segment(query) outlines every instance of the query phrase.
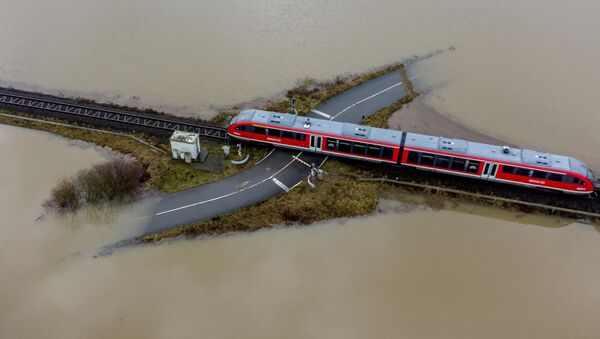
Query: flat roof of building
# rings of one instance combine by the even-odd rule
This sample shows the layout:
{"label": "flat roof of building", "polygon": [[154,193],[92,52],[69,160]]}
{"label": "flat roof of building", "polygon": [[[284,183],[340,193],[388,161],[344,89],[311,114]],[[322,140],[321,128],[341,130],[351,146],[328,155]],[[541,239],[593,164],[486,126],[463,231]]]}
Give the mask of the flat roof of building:
{"label": "flat roof of building", "polygon": [[178,131],[174,131],[174,132],[170,138],[171,141],[173,141],[192,144],[196,142],[196,141],[199,137],[199,134],[191,132]]}

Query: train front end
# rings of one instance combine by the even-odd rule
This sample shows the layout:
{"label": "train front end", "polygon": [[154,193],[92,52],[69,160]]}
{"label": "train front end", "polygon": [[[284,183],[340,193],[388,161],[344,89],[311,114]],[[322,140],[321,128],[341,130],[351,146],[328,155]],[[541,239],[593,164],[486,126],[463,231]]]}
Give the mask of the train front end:
{"label": "train front end", "polygon": [[253,120],[252,119],[252,118],[256,110],[254,109],[247,109],[249,110],[244,110],[232,117],[227,128],[227,132],[230,137],[236,138],[239,134],[239,132],[236,132],[236,127],[239,126],[240,122]]}
{"label": "train front end", "polygon": [[600,179],[596,179],[592,170],[588,168],[588,172],[587,177],[591,182],[592,183],[595,194],[600,194]]}

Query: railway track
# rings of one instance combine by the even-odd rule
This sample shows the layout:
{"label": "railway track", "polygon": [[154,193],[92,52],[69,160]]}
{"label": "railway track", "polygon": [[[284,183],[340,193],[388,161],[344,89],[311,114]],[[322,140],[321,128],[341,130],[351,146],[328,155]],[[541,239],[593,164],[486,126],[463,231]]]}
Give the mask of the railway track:
{"label": "railway track", "polygon": [[123,130],[126,126],[137,127],[138,130],[155,130],[160,131],[164,134],[169,131],[173,131],[177,130],[197,133],[203,137],[225,140],[227,139],[227,133],[225,128],[207,125],[197,124],[171,117],[167,118],[153,115],[146,115],[140,112],[132,112],[121,110],[80,104],[60,99],[59,100],[42,95],[30,95],[21,93],[17,93],[4,89],[0,89],[0,106],[22,109],[29,111],[40,112],[48,112],[50,116],[58,114],[62,117],[69,116],[76,117],[78,121],[85,121],[91,123],[95,121],[103,121],[110,122],[111,127],[117,126]]}
{"label": "railway track", "polygon": [[518,206],[524,206],[548,211],[552,214],[558,212],[571,217],[587,219],[596,222],[600,221],[600,213],[552,205],[545,203],[540,203],[529,201],[487,194],[483,194],[464,190],[445,187],[440,186],[393,179],[385,177],[380,177],[378,178],[358,178],[358,181],[373,182],[389,183],[407,187],[417,188],[423,190],[430,190],[481,199],[497,202],[503,202]]}

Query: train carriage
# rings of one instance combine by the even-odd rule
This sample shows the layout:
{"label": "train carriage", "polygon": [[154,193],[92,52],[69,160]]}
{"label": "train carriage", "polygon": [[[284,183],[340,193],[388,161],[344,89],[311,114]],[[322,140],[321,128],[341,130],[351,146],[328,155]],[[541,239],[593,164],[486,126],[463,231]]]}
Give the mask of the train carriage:
{"label": "train carriage", "polygon": [[250,109],[243,111],[232,119],[227,133],[237,139],[271,144],[276,146],[362,160],[414,167],[419,169],[523,186],[545,188],[569,193],[588,194],[594,192],[594,178],[592,173],[583,162],[571,157],[503,146],[499,146],[434,136],[392,130],[281,113]]}

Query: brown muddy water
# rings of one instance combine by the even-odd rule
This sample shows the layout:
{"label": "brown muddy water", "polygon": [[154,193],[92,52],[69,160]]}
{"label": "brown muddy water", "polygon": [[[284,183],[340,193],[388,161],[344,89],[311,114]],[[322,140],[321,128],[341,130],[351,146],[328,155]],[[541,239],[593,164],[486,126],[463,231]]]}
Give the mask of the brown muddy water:
{"label": "brown muddy water", "polygon": [[131,208],[84,212],[69,218],[44,215],[40,206],[55,181],[107,157],[106,152],[84,144],[74,144],[49,134],[0,125],[0,148],[3,160],[0,170],[0,244],[0,338],[42,337],[47,338],[197,338],[363,338],[367,337],[388,338],[517,338],[596,338],[600,332],[597,316],[600,305],[600,234],[591,226],[565,220],[461,204],[437,211],[411,204],[421,202],[422,196],[395,196],[406,203],[386,200],[379,205],[382,213],[368,217],[199,240],[182,240],[161,245],[122,249],[106,257],[93,258],[100,247],[137,233],[143,216],[150,212],[153,203],[146,201]]}
{"label": "brown muddy water", "polygon": [[[600,284],[600,234],[591,226],[554,218],[530,216],[515,212],[461,205],[438,211],[388,202],[384,214],[311,226],[127,249],[95,260],[92,255],[99,247],[137,233],[154,202],[145,201],[136,206],[88,211],[66,218],[43,214],[41,204],[56,181],[107,157],[106,152],[44,134],[0,125],[0,338],[40,337],[59,338],[153,337],[344,338],[385,337],[434,338],[599,338]],[[45,2],[4,0],[0,14],[0,84],[168,109],[184,114],[207,116],[216,107],[276,94],[304,77],[328,78],[341,73],[358,71],[452,46],[456,49],[410,66],[418,87],[426,90],[418,109],[437,112],[454,121],[451,132],[461,136],[461,123],[472,129],[466,135],[481,133],[513,144],[573,155],[600,169],[599,131],[600,46],[598,39],[600,8],[599,2],[519,1],[487,2],[462,0],[445,3],[430,1],[256,1],[182,2],[86,1],[64,0]],[[430,114],[431,122],[442,121]]]}

